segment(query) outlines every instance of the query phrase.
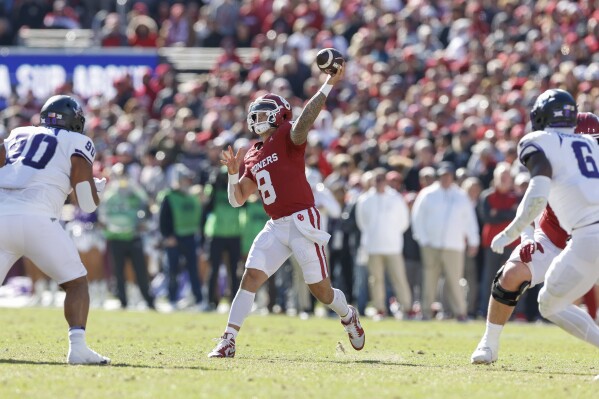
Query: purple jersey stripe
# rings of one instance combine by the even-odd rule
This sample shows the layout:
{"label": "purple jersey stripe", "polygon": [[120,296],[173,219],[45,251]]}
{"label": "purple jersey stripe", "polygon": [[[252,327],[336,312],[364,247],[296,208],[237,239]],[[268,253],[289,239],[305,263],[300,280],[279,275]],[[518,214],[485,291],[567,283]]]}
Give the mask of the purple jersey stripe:
{"label": "purple jersey stripe", "polygon": [[82,157],[87,160],[90,164],[93,164],[93,161],[84,153],[80,150],[79,149],[75,149],[75,151],[73,155],[78,155]]}

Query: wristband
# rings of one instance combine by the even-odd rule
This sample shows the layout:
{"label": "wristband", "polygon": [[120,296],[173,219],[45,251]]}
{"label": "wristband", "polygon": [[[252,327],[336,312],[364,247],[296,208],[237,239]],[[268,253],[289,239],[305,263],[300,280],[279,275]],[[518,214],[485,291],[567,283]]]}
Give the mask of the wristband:
{"label": "wristband", "polygon": [[239,183],[239,174],[237,173],[233,174],[228,174],[228,183],[233,185]]}
{"label": "wristband", "polygon": [[325,95],[325,97],[329,97],[328,96],[331,91],[333,87],[333,85],[325,83],[319,90],[319,92]]}

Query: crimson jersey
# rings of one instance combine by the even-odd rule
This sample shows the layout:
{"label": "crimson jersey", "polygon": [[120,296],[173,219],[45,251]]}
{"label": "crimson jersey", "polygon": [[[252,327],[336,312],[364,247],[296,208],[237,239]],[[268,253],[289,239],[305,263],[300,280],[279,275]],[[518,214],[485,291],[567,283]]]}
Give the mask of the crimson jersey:
{"label": "crimson jersey", "polygon": [[272,135],[264,142],[256,143],[246,154],[244,160],[245,169],[243,176],[249,178],[257,184],[262,200],[265,211],[271,218],[277,219],[314,206],[314,196],[305,175],[305,153],[306,143],[297,146],[293,143],[290,136],[292,123],[286,121],[282,123]]}
{"label": "crimson jersey", "polygon": [[565,248],[568,237],[568,233],[561,227],[557,218],[555,214],[548,204],[546,208],[543,212],[541,217],[539,221],[539,226],[541,229],[547,236],[553,244],[562,249]]}

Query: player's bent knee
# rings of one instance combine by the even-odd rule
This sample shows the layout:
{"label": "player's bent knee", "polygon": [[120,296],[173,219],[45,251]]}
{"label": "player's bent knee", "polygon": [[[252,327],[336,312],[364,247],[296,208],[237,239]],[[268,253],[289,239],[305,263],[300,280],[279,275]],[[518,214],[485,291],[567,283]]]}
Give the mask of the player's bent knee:
{"label": "player's bent knee", "polygon": [[[504,272],[505,266],[504,264],[498,271],[493,281],[491,293],[492,297],[498,302],[508,306],[515,307],[523,293],[530,287],[531,281],[515,281],[518,280],[517,266],[509,268],[510,272],[508,275]],[[506,289],[505,286],[518,286],[515,290]],[[502,283],[499,282],[501,278]]]}
{"label": "player's bent knee", "polygon": [[521,262],[507,262],[498,272],[496,276],[501,286],[506,289],[512,291],[517,291],[523,282],[532,280],[532,276],[530,270],[527,265]]}
{"label": "player's bent knee", "polygon": [[252,268],[247,268],[244,273],[241,283],[241,288],[252,292],[256,292],[259,287],[268,279],[268,275],[263,271],[258,269]]}
{"label": "player's bent knee", "polygon": [[88,285],[87,276],[83,276],[60,284],[60,287],[64,289],[65,291],[69,289],[81,287],[87,287]]}
{"label": "player's bent knee", "polygon": [[561,296],[550,284],[546,283],[546,285],[540,290],[538,298],[539,306],[539,310],[541,314],[544,318],[550,319],[552,315],[560,312],[566,308],[569,304],[569,302],[561,297]]}
{"label": "player's bent knee", "polygon": [[554,301],[553,302],[552,297],[544,287],[543,287],[539,293],[538,301],[539,303],[539,311],[542,317],[549,319],[552,315],[556,312],[553,305]]}

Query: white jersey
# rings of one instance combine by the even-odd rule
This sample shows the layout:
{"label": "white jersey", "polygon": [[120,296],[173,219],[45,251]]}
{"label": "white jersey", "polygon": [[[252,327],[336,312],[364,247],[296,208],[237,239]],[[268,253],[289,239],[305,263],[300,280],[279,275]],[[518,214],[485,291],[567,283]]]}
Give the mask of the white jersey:
{"label": "white jersey", "polygon": [[82,134],[57,128],[37,127],[29,126],[14,129],[4,143],[6,151],[6,164],[0,168],[0,215],[13,215],[24,214],[45,215],[58,218],[67,196],[71,189],[70,175],[71,171],[71,155],[79,155],[92,164],[95,157],[95,149],[91,139]]}
{"label": "white jersey", "polygon": [[552,166],[551,188],[548,201],[555,213],[562,227],[569,233],[574,229],[586,226],[599,221],[599,146],[594,138],[584,135],[555,132],[536,131],[525,135],[518,144],[518,155],[522,164],[531,155],[537,152],[543,152]]}

